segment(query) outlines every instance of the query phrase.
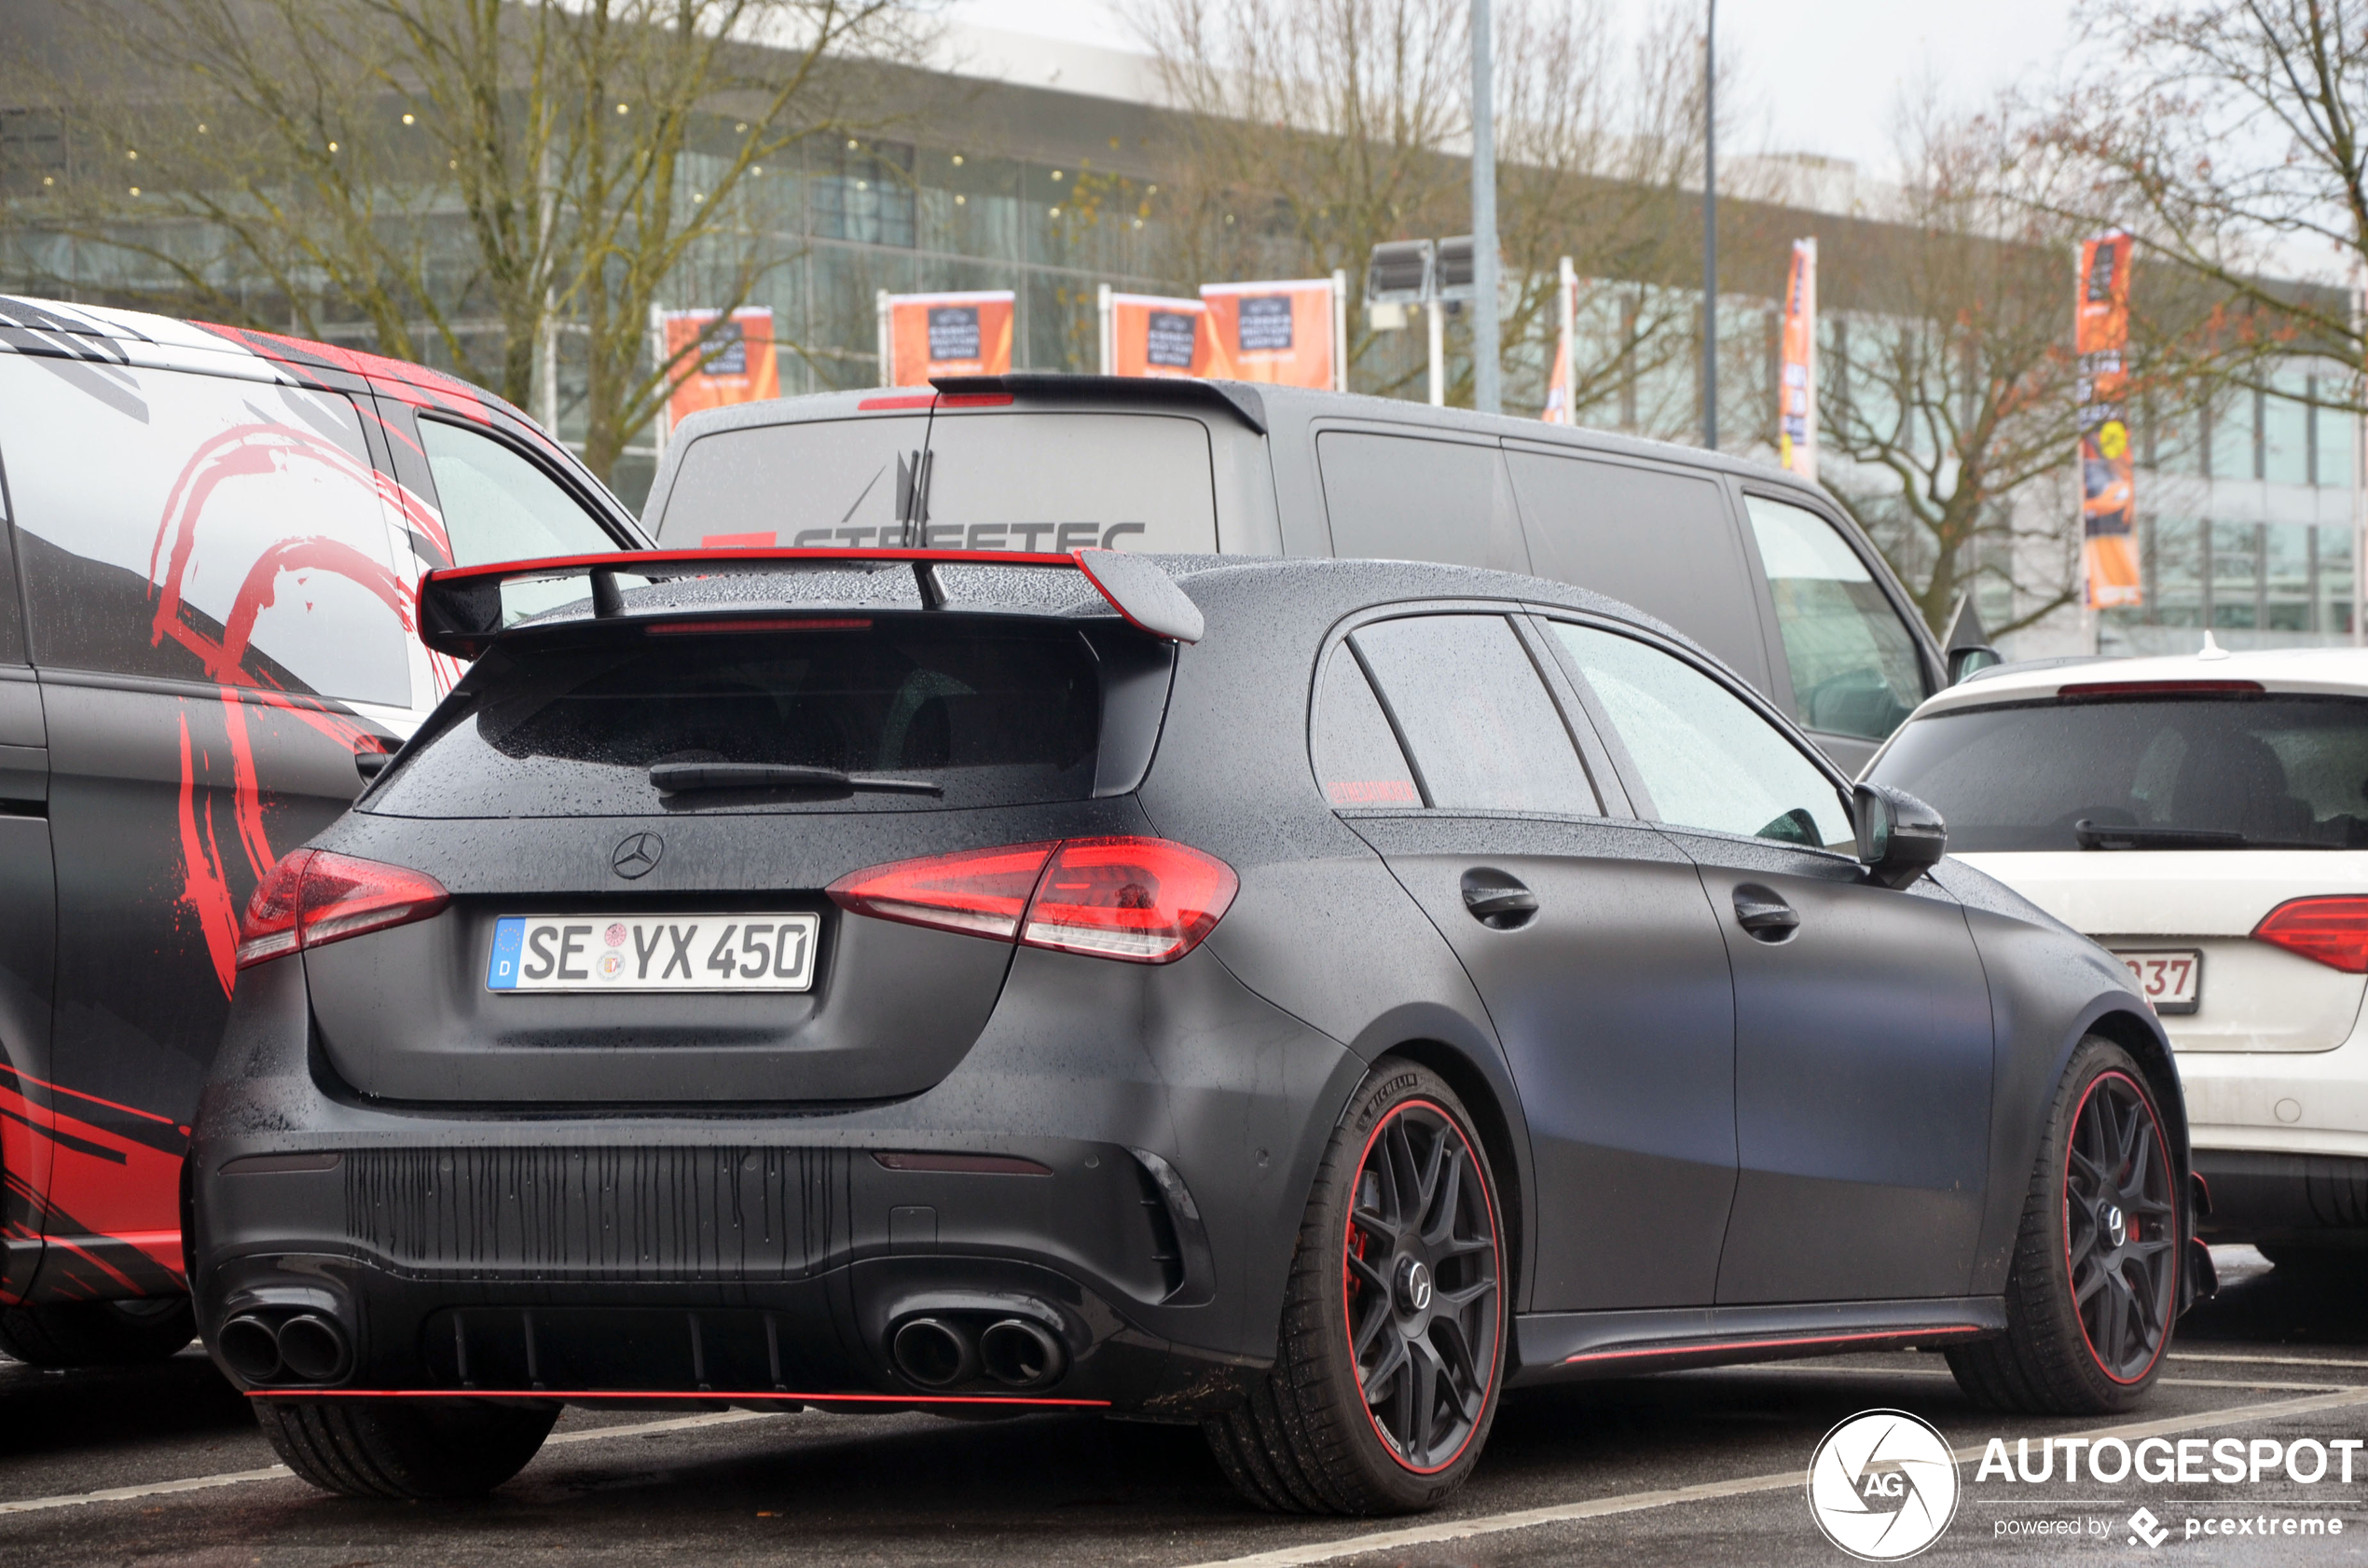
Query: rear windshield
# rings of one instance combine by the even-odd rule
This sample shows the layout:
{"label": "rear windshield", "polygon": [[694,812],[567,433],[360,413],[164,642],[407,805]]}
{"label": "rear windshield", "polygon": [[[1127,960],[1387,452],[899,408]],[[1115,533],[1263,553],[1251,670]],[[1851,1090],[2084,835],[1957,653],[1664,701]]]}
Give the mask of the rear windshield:
{"label": "rear windshield", "polygon": [[[448,818],[570,816],[672,812],[927,810],[1084,799],[1095,786],[1101,695],[1094,653],[1079,632],[1067,628],[860,619],[831,629],[649,637],[620,645],[494,653],[504,665],[475,700],[450,714],[365,805],[376,814]],[[725,768],[700,774],[697,763],[833,770],[848,780],[750,781]],[[663,763],[668,793],[651,776]]]}
{"label": "rear windshield", "polygon": [[927,546],[935,549],[1064,551],[1088,546],[1163,553],[1214,553],[1218,547],[1208,431],[1194,418],[1149,414],[963,411],[929,421],[925,415],[873,415],[719,432],[697,438],[685,451],[657,529],[661,544],[673,549],[716,543],[844,548],[896,547],[904,542],[904,496],[928,430]]}
{"label": "rear windshield", "polygon": [[1944,815],[1952,852],[2270,846],[2368,847],[2368,702],[2341,697],[2265,696],[2052,703],[1938,714],[1910,722],[1879,761],[1870,777],[1928,801]]}

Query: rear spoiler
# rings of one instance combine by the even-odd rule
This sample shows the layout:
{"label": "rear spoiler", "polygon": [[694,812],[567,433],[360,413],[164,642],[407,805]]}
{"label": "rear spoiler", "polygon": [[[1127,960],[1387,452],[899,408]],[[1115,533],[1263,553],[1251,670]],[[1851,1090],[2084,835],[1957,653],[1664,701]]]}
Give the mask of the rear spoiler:
{"label": "rear spoiler", "polygon": [[[899,549],[710,548],[611,553],[434,570],[422,575],[418,589],[418,625],[421,640],[433,651],[461,658],[478,657],[502,631],[503,584],[585,576],[596,620],[626,618],[618,574],[655,578],[757,575],[850,567],[907,565],[915,576],[925,611],[943,610],[947,600],[935,569],[947,565],[1076,571],[1127,623],[1153,637],[1179,643],[1197,642],[1205,629],[1201,611],[1160,567],[1143,557],[1088,547],[1065,554]],[[713,611],[698,611],[697,619],[713,620]]]}

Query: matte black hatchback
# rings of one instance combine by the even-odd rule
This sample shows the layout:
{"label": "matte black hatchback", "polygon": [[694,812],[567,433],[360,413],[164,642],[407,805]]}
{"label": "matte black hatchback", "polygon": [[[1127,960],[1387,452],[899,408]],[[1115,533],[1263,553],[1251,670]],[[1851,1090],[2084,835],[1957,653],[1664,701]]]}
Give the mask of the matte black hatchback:
{"label": "matte black hatchback", "polygon": [[[2210,1263],[2193,1240],[2183,1109],[2163,1035],[2117,960],[1942,854],[1942,826],[1911,798],[1847,783],[1765,702],[1685,640],[1621,607],[1548,582],[1450,566],[1115,556],[707,551],[534,565],[437,572],[421,592],[422,635],[476,664],[350,815],[279,864],[245,916],[233,1017],[196,1130],[193,1275],[207,1341],[299,1475],[351,1494],[431,1495],[486,1489],[519,1469],[568,1402],[1018,1410],[1061,1405],[1198,1424],[1244,1492],[1273,1507],[1378,1512],[1436,1504],[1469,1473],[1506,1385],[1887,1345],[1940,1347],[1976,1399],[2031,1411],[2115,1410],[2141,1396]],[[503,628],[504,581],[590,574],[589,599]]]}

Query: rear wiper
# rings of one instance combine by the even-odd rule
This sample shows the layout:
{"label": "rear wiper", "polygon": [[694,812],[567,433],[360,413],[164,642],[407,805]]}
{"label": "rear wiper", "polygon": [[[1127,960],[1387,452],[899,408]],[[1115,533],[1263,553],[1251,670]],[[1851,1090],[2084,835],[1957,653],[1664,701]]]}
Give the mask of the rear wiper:
{"label": "rear wiper", "polygon": [[2340,845],[2319,841],[2257,839],[2237,832],[2130,825],[2101,825],[2087,818],[2074,823],[2074,838],[2083,850],[2131,850],[2150,848],[2221,849],[2324,849],[2344,847]]}
{"label": "rear wiper", "polygon": [[651,783],[665,794],[699,791],[819,790],[840,792],[869,791],[943,795],[943,785],[932,780],[855,774],[826,767],[788,764],[716,762],[660,762],[647,770]]}

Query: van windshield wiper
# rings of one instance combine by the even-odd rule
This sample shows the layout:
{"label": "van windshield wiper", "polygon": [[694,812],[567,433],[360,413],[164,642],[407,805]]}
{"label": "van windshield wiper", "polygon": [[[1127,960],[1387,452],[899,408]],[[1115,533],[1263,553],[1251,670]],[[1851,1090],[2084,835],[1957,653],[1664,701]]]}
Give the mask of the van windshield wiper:
{"label": "van windshield wiper", "polygon": [[2345,846],[2324,841],[2289,840],[2254,838],[2237,832],[2133,825],[2100,824],[2084,818],[2074,824],[2074,837],[2082,850],[2191,849],[2335,849]]}
{"label": "van windshield wiper", "polygon": [[663,793],[710,791],[804,789],[841,792],[868,791],[943,795],[943,784],[933,780],[847,773],[834,768],[791,764],[695,761],[654,763],[648,770],[649,780]]}

